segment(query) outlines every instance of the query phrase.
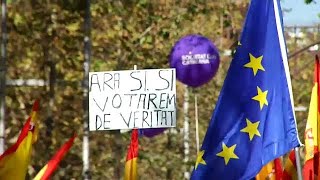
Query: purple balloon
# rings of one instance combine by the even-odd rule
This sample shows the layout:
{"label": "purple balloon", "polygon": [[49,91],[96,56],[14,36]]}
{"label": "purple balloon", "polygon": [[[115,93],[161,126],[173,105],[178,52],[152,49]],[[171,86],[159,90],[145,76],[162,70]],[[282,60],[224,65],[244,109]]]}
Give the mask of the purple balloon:
{"label": "purple balloon", "polygon": [[150,138],[160,134],[164,132],[167,128],[152,128],[148,129],[138,129],[140,130],[140,134],[143,136],[149,137]]}
{"label": "purple balloon", "polygon": [[208,82],[213,78],[217,71],[219,66],[219,55],[218,50],[212,42],[208,38],[198,35],[189,35],[180,39],[174,46],[171,51],[169,59],[170,59],[170,67],[176,68],[176,75],[178,80],[187,85],[193,87],[198,87]]}

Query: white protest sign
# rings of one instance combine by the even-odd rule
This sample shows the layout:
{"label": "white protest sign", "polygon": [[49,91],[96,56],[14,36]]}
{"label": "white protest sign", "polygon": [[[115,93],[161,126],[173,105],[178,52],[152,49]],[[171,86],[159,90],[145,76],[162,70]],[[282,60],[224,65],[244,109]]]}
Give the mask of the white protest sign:
{"label": "white protest sign", "polygon": [[134,70],[118,71],[96,72],[89,72],[89,127],[90,131],[103,130],[128,129],[139,128],[151,128],[172,127],[176,127],[176,74],[175,69],[152,69],[148,70]]}

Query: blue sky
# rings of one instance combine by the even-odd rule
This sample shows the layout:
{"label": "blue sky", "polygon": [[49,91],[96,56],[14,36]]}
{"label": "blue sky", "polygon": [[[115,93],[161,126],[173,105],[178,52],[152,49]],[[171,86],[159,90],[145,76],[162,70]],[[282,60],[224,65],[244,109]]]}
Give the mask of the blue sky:
{"label": "blue sky", "polygon": [[309,25],[320,24],[320,19],[318,15],[320,12],[320,0],[314,0],[317,2],[307,5],[304,2],[304,0],[282,0],[281,3],[282,9],[291,9],[291,11],[289,12],[285,12],[283,16],[284,24],[288,26],[289,25]]}

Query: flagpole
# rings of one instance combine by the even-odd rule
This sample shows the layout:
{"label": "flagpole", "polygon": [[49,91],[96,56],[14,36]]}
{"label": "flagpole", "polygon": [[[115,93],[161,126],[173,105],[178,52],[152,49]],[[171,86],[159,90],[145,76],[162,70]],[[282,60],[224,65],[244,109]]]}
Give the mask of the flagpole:
{"label": "flagpole", "polygon": [[300,160],[299,147],[296,147],[294,148],[295,152],[296,163],[297,169],[297,174],[298,180],[303,180],[302,177],[302,170]]}
{"label": "flagpole", "polygon": [[195,103],[195,115],[196,131],[196,145],[197,155],[199,152],[199,135],[198,120],[198,109],[197,96],[197,92],[194,93]]}
{"label": "flagpole", "polygon": [[184,159],[183,161],[185,166],[184,179],[190,179],[190,174],[188,166],[189,158],[189,119],[188,115],[189,99],[189,94],[188,87],[189,86],[185,85],[184,100],[183,108],[184,110],[184,134],[183,138],[184,142]]}
{"label": "flagpole", "polygon": [[[282,24],[280,16],[280,11],[282,10],[278,7],[280,7],[279,2],[278,0],[273,0],[273,2],[275,17],[277,30],[280,46],[282,59],[284,66],[285,74],[287,79],[287,83],[289,91],[292,108],[293,113],[296,125],[297,138],[299,142],[299,144],[301,144],[300,140],[298,136],[298,132],[295,114],[294,107],[294,103],[292,91],[292,86],[290,76],[288,63],[288,59],[285,42],[283,32]],[[300,162],[299,147],[294,147],[296,160],[297,170],[297,175],[298,180],[302,180],[301,166]]]}
{"label": "flagpole", "polygon": [[89,87],[89,80],[90,60],[91,52],[90,31],[91,27],[90,6],[90,0],[86,0],[86,4],[84,22],[84,35],[85,33],[84,40],[84,62],[83,67],[84,71],[83,88],[83,109],[84,107],[83,124],[84,131],[83,138],[83,158],[82,156],[83,164],[83,179],[86,180],[92,179],[90,178],[89,159],[89,125],[88,120],[89,122],[89,114],[88,110],[89,104],[88,106],[89,101],[88,97]]}
{"label": "flagpole", "polygon": [[5,141],[4,143],[5,137],[5,98],[6,78],[6,44],[7,38],[6,13],[6,0],[2,0],[1,6],[2,10],[1,17],[1,33],[2,31],[1,38],[2,36],[1,43],[1,52],[0,71],[0,154],[2,154],[3,153],[5,148],[4,149]]}

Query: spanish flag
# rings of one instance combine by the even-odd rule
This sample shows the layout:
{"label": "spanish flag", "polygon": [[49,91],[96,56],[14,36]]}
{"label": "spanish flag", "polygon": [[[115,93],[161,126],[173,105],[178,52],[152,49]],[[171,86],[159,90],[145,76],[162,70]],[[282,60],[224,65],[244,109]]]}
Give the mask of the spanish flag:
{"label": "spanish flag", "polygon": [[280,158],[276,158],[276,159],[272,161],[267,164],[261,169],[259,173],[256,177],[255,180],[267,180],[265,179],[272,180],[281,180],[282,174],[282,169],[281,160]]}
{"label": "spanish flag", "polygon": [[131,136],[131,142],[128,150],[127,153],[125,168],[125,175],[124,180],[137,180],[137,166],[138,148],[138,131],[137,129],[133,129]]}
{"label": "spanish flag", "polygon": [[23,180],[25,179],[32,151],[32,145],[37,141],[38,125],[37,118],[36,118],[39,107],[39,101],[37,100],[34,104],[31,114],[24,125],[16,143],[4,152],[0,157],[0,179],[7,180]]}
{"label": "spanish flag", "polygon": [[58,166],[59,163],[65,154],[66,154],[73,144],[75,137],[76,139],[76,134],[68,140],[59,150],[47,164],[47,165],[44,166],[36,176],[34,179],[35,180],[45,180],[49,179],[51,175],[55,170]]}
{"label": "spanish flag", "polygon": [[295,151],[293,150],[291,151],[290,151],[289,155],[285,163],[284,172],[283,170],[283,175],[282,179],[285,180],[297,180],[297,169],[296,164]]}
{"label": "spanish flag", "polygon": [[307,122],[305,133],[305,147],[306,151],[305,160],[305,164],[303,170],[303,174],[304,180],[311,180],[318,179],[320,170],[319,167],[319,146],[318,148],[319,142],[320,116],[319,114],[320,110],[319,102],[320,102],[319,98],[320,90],[319,86],[320,78],[320,71],[319,58],[317,55],[315,60],[314,81],[314,85],[312,89],[311,99],[309,108],[309,112]]}

